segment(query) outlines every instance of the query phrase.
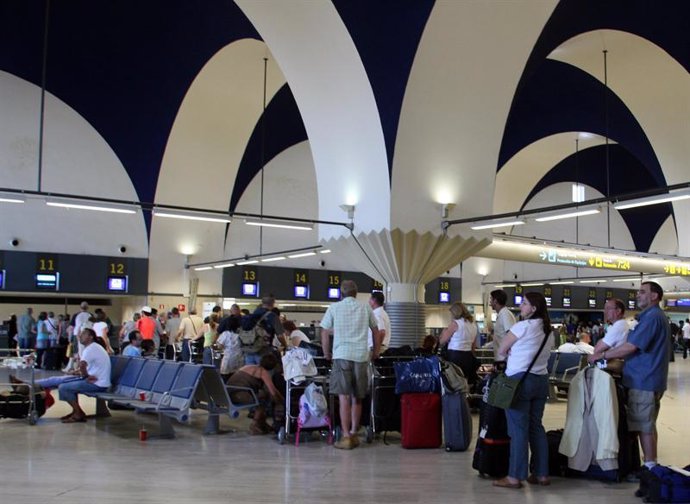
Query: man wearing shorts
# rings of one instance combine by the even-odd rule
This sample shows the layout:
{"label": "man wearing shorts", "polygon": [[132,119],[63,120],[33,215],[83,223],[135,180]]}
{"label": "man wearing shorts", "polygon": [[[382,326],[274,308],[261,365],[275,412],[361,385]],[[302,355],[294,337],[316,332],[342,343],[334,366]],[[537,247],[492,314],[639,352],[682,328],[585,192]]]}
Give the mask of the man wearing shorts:
{"label": "man wearing shorts", "polygon": [[670,325],[666,316],[659,305],[663,297],[663,289],[656,282],[643,282],[637,294],[638,307],[643,310],[639,315],[639,323],[628,332],[627,341],[611,349],[607,349],[594,356],[603,359],[624,358],[623,383],[628,392],[627,405],[627,415],[629,431],[638,434],[644,457],[644,464],[649,470],[657,464],[657,438],[656,421],[660,407],[660,401],[667,386],[667,380],[669,360]]}
{"label": "man wearing shorts", "polygon": [[[332,304],[328,309],[321,323],[321,336],[325,357],[333,362],[330,383],[330,393],[339,396],[339,408],[342,437],[334,446],[340,449],[353,449],[359,445],[358,433],[362,408],[362,400],[368,394],[368,360],[378,358],[381,345],[381,335],[378,330],[377,322],[369,305],[356,301],[357,287],[354,281],[344,280],[341,285],[342,301]],[[368,346],[368,329],[372,329],[374,346],[371,356]],[[329,344],[331,335],[333,335],[332,352]]]}

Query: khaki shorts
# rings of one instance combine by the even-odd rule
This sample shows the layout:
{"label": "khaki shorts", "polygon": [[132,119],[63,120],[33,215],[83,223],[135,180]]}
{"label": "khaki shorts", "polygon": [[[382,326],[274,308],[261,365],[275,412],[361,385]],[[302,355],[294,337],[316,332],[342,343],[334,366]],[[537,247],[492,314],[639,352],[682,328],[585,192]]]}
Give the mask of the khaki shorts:
{"label": "khaki shorts", "polygon": [[367,396],[369,390],[368,375],[368,371],[369,367],[367,362],[356,362],[340,359],[334,359],[330,376],[329,390],[332,395],[352,395],[361,399]]}
{"label": "khaki shorts", "polygon": [[656,420],[658,416],[660,408],[660,401],[664,392],[657,392],[634,389],[629,389],[627,401],[627,417],[628,427],[631,432],[652,433],[656,433]]}

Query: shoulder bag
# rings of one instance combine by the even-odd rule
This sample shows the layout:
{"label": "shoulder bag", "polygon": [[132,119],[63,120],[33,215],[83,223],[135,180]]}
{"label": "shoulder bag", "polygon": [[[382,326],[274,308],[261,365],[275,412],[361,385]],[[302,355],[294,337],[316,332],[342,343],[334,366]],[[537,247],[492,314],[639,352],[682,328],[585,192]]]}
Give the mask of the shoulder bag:
{"label": "shoulder bag", "polygon": [[550,334],[545,334],[544,338],[538,350],[526,371],[520,379],[507,376],[504,371],[492,380],[487,399],[487,403],[492,406],[503,409],[509,409],[515,405],[519,396],[519,392],[522,384],[534,365],[538,357],[541,353]]}

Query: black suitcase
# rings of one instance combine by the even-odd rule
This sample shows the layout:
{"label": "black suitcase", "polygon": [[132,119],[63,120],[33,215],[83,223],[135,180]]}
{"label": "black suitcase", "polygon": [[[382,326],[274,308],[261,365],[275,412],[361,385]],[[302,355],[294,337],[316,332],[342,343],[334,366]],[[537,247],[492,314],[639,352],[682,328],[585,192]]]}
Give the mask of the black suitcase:
{"label": "black suitcase", "polygon": [[58,349],[55,347],[44,349],[43,357],[43,361],[41,364],[42,369],[47,370],[60,370],[60,365],[58,357]]}
{"label": "black suitcase", "polygon": [[465,394],[461,393],[445,393],[442,398],[442,409],[445,447],[446,451],[466,451],[471,443],[472,433],[472,422],[470,414],[470,409]]}
{"label": "black suitcase", "polygon": [[479,472],[481,476],[502,477],[508,475],[510,448],[510,439],[507,432],[507,422],[504,410],[492,406],[482,401],[480,407],[479,434],[473,458],[473,468]]}

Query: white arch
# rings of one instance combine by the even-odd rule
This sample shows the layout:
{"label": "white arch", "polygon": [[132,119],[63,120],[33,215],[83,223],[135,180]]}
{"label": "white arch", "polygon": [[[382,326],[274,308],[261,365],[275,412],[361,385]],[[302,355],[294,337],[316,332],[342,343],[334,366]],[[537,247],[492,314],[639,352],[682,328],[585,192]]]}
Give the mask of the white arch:
{"label": "white arch", "polygon": [[393,166],[393,226],[405,229],[426,229],[440,221],[439,203],[456,203],[451,219],[491,214],[497,158],[506,121],[515,90],[531,50],[557,2],[549,0],[534,2],[502,2],[499,10],[493,2],[436,2],[420,42],[410,76],[401,113]]}
{"label": "white arch", "polygon": [[[608,85],[633,113],[647,136],[658,158],[667,182],[672,184],[690,181],[688,162],[690,158],[690,85],[690,75],[678,62],[662,49],[646,39],[629,33],[612,30],[598,30],[578,35],[565,42],[551,54],[550,58],[568,63],[582,69],[603,82],[603,49],[608,50]],[[690,256],[690,234],[685,230],[690,229],[690,202],[674,202],[674,212],[679,233],[678,239],[680,255]]]}
{"label": "white arch", "polygon": [[[56,252],[101,255],[118,255],[118,246],[125,245],[131,257],[148,257],[148,243],[143,215],[140,211],[135,215],[120,214],[48,207],[43,199],[30,198],[25,204],[0,204],[0,243],[5,244],[12,238],[20,238],[20,250]],[[121,162],[102,136],[78,113],[51,93],[46,93],[43,154],[42,191],[137,201],[138,197],[131,181]],[[37,190],[38,158],[38,140],[40,89],[33,84],[6,72],[0,71],[0,102],[2,109],[0,116],[0,174],[1,186],[31,190]]]}
{"label": "white arch", "polygon": [[[206,63],[189,88],[177,114],[169,136],[159,175],[155,202],[160,203],[227,211],[238,169],[250,137],[262,113],[264,66],[263,58],[268,57],[267,102],[284,85],[285,80],[263,42],[247,39],[232,43],[220,50]],[[149,269],[150,291],[162,293],[178,293],[187,291],[186,279],[182,273],[187,255],[193,255],[192,262],[201,262],[222,257],[224,244],[225,224],[210,223],[153,217],[151,233],[151,263]],[[200,286],[200,293],[220,293],[220,279]]]}
{"label": "white arch", "polygon": [[[532,190],[547,173],[560,162],[575,152],[575,139],[579,137],[579,149],[583,150],[604,143],[604,138],[590,133],[583,134],[578,132],[564,132],[542,138],[524,147],[506,162],[497,175],[494,195],[493,214],[507,213],[519,210]],[[559,203],[572,201],[568,195],[568,199]],[[592,199],[592,195],[587,195],[585,199]]]}
{"label": "white arch", "polygon": [[[333,4],[327,1],[296,0],[288,2],[280,0],[237,0],[236,2],[255,26],[272,51],[285,75],[299,107],[307,132],[316,168],[320,219],[339,221],[347,220],[339,204],[356,204],[355,220],[358,230],[365,231],[390,227],[390,198],[388,168],[384,138],[373,92],[357,50]],[[342,233],[341,228],[320,227],[321,238],[328,238]]]}

